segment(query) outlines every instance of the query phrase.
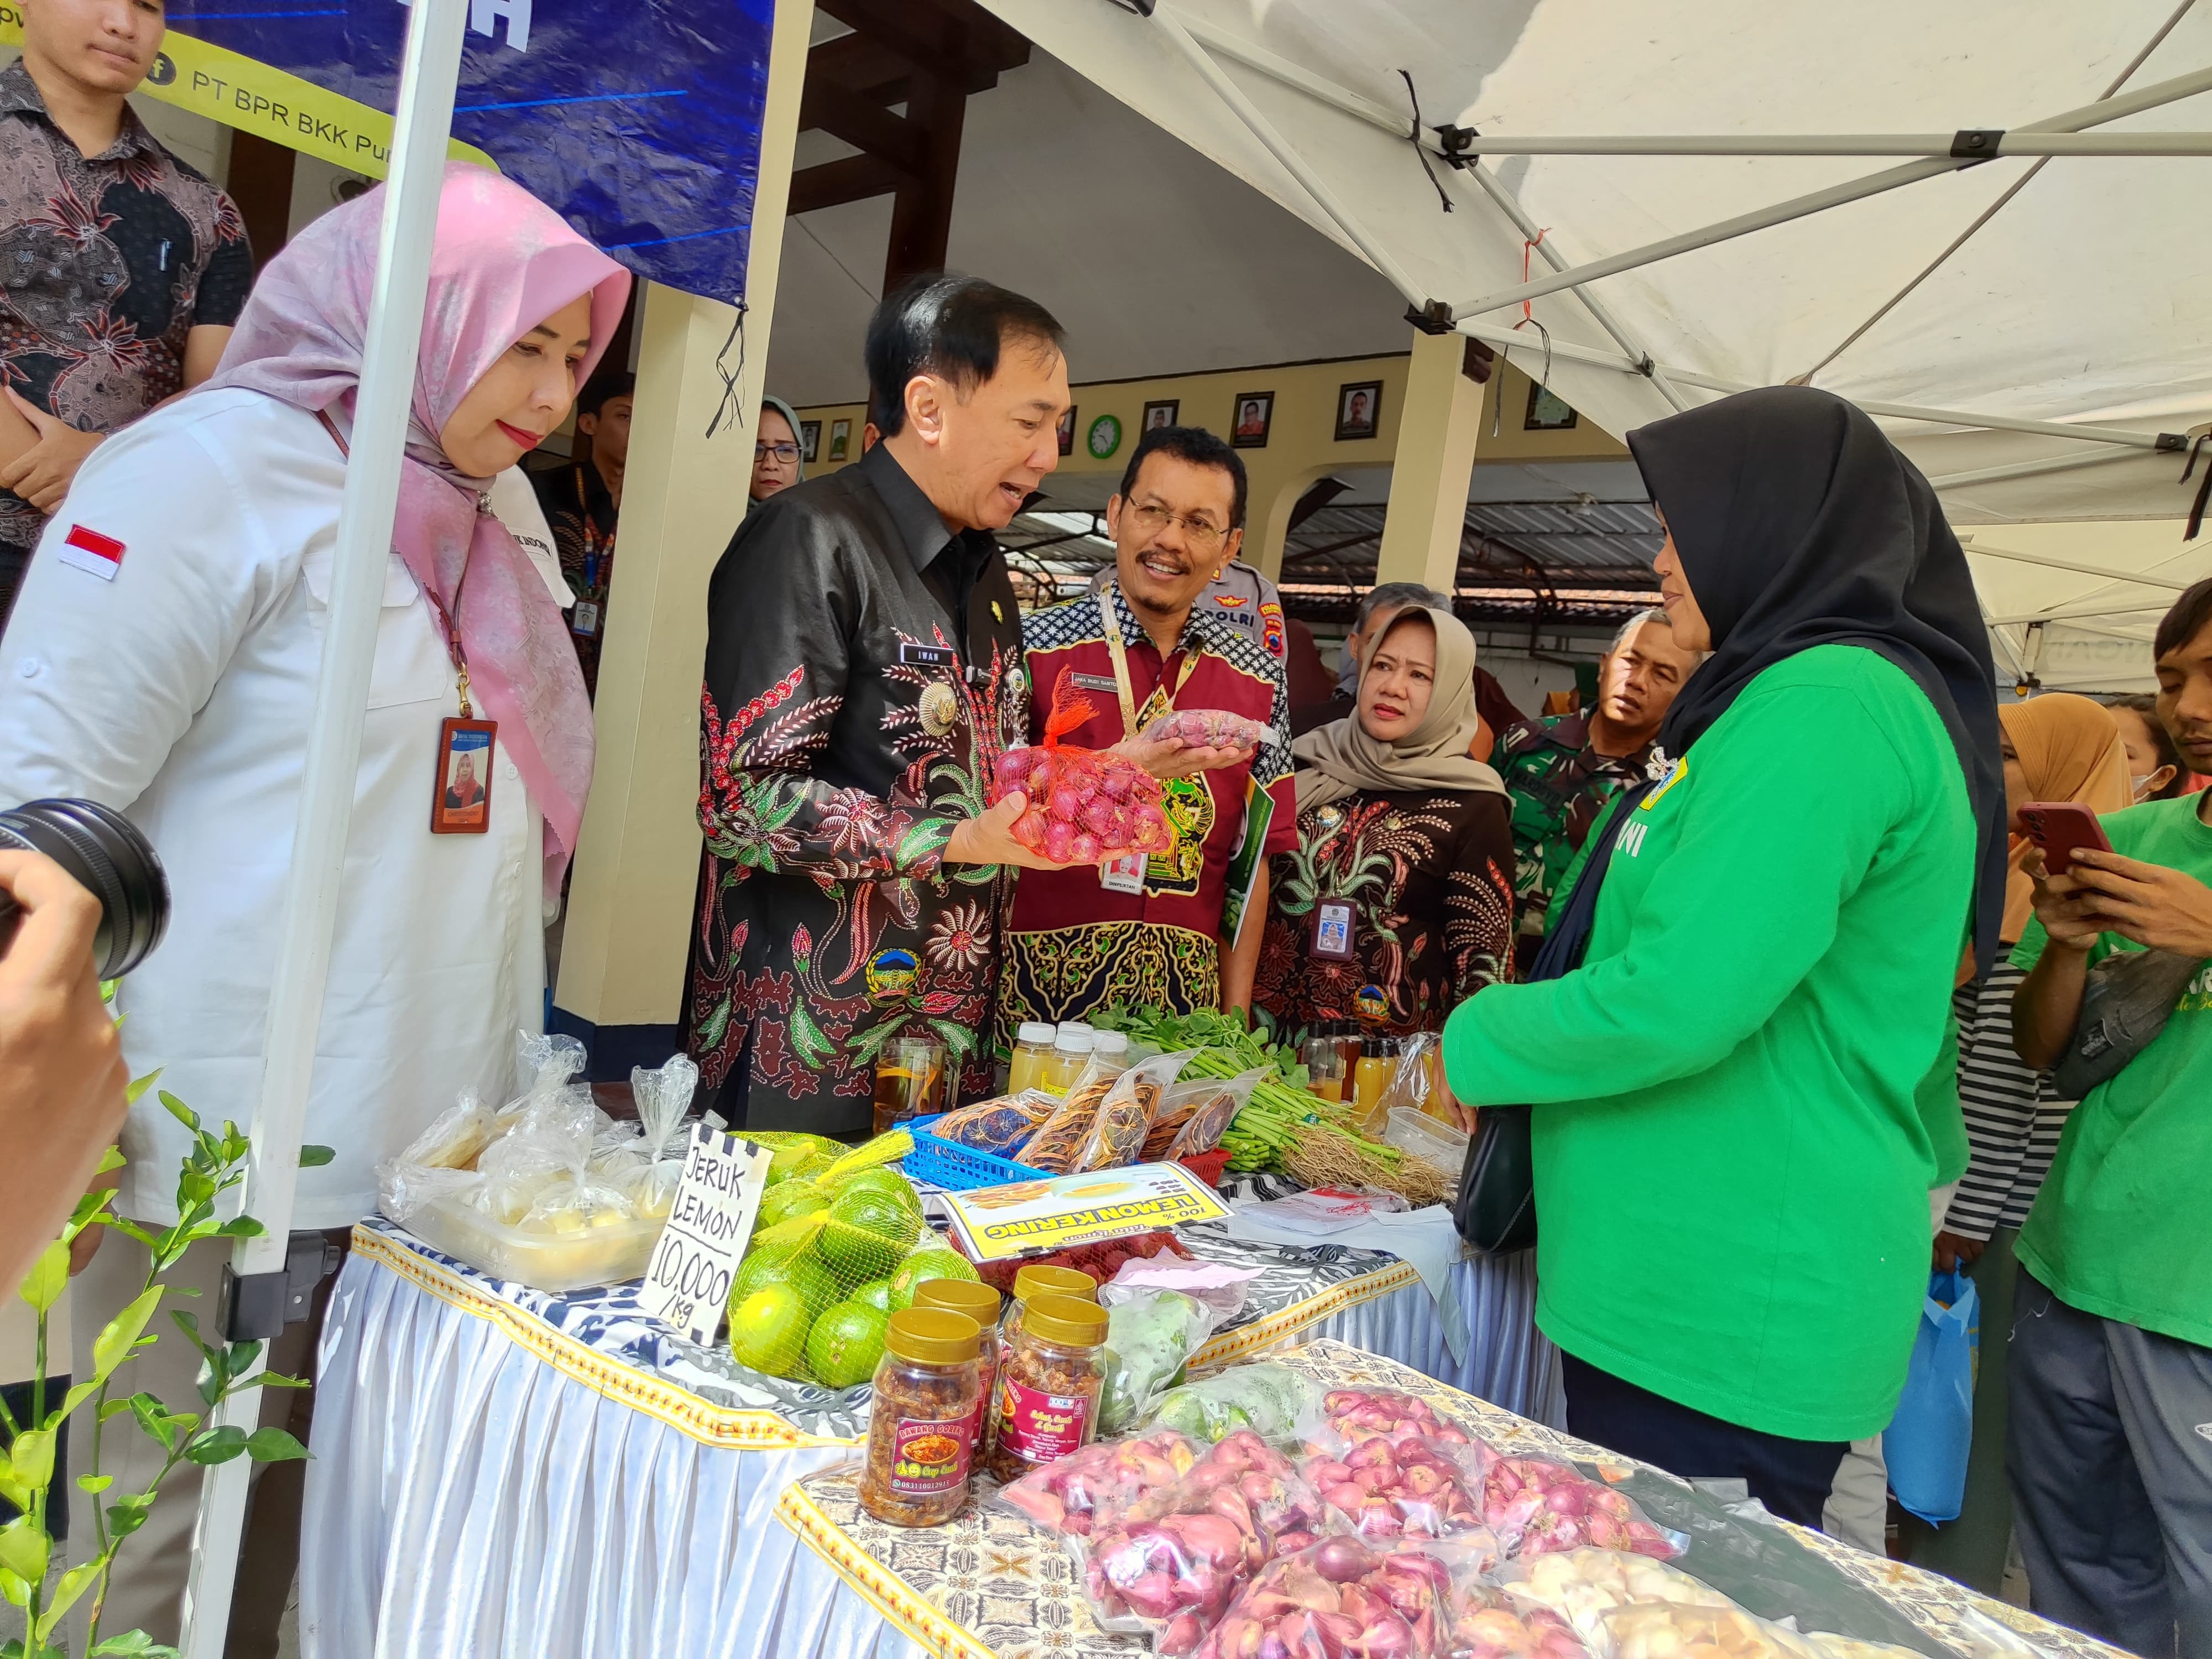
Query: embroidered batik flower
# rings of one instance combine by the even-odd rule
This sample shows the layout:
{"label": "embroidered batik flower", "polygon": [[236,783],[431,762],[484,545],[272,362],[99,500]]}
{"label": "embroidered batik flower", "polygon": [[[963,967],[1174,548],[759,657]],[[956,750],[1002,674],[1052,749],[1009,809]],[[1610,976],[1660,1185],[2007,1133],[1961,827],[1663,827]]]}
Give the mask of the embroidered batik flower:
{"label": "embroidered batik flower", "polygon": [[935,921],[926,949],[931,963],[942,969],[977,966],[988,957],[990,945],[990,927],[986,911],[981,904],[968,902],[953,905]]}

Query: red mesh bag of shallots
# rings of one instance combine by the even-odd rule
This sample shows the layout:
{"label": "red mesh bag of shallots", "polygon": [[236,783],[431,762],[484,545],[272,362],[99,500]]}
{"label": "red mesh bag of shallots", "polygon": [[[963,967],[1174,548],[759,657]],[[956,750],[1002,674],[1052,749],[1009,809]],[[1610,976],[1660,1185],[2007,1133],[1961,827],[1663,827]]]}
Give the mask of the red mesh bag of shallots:
{"label": "red mesh bag of shallots", "polygon": [[1158,782],[1141,768],[1117,755],[1064,744],[1060,739],[1090,719],[1096,710],[1087,698],[1073,690],[1065,669],[1056,684],[1042,744],[1006,750],[994,767],[993,801],[1018,790],[1027,795],[1028,805],[1011,830],[1023,845],[1058,863],[1089,863],[1132,852],[1165,852],[1174,844]]}

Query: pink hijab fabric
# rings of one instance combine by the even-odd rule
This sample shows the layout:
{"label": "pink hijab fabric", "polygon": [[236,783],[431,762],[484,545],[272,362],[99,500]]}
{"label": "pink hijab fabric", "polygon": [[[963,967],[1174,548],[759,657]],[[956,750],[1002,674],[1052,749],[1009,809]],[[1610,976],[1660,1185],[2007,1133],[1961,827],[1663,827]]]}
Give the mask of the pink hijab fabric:
{"label": "pink hijab fabric", "polygon": [[[618,323],[631,285],[629,274],[520,186],[484,168],[451,161],[443,183],[393,541],[416,581],[448,601],[460,586],[459,627],[475,700],[500,725],[500,738],[545,817],[544,890],[556,896],[576,841],[594,762],[592,713],[563,618],[535,568],[482,498],[492,481],[461,475],[440,449],[437,436],[466,394],[526,331],[584,295],[591,295],[591,345],[577,378],[587,377]],[[350,430],[373,293],[385,188],[380,186],[323,216],[289,243],[260,274],[215,375],[201,389],[248,387],[310,412],[330,411],[343,430]]]}

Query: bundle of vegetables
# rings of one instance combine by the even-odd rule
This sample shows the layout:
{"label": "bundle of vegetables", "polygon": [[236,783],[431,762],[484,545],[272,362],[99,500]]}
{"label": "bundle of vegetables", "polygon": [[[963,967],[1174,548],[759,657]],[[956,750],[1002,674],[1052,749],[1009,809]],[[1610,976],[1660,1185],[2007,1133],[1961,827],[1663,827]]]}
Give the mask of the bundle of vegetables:
{"label": "bundle of vegetables", "polygon": [[1464,1593],[1455,1585],[1454,1569],[1436,1553],[1408,1546],[1379,1551],[1356,1539],[1335,1536],[1270,1564],[1244,1589],[1200,1649],[1198,1659],[1439,1659],[1453,1651],[1452,1626]]}
{"label": "bundle of vegetables", "polygon": [[1482,1516],[1508,1553],[1520,1558],[1576,1550],[1586,1545],[1664,1559],[1681,1553],[1684,1546],[1678,1537],[1650,1523],[1631,1498],[1562,1463],[1542,1458],[1506,1456],[1478,1441],[1474,1449],[1482,1462]]}
{"label": "bundle of vegetables", "polygon": [[1170,1429],[1155,1429],[1144,1435],[1115,1441],[1100,1441],[1028,1473],[1000,1490],[999,1500],[1041,1526],[1066,1535],[1088,1537],[1098,1512],[1119,1512],[1146,1492],[1168,1488],[1190,1471],[1200,1453],[1189,1438]]}
{"label": "bundle of vegetables", "polygon": [[1249,1431],[1239,1431],[1212,1448],[1172,1487],[1146,1494],[1115,1514],[1095,1517],[1085,1572],[1085,1589],[1103,1628],[1119,1632],[1152,1631],[1156,1655],[1176,1659],[1194,1652],[1243,1584],[1271,1559],[1307,1548],[1316,1541],[1324,1512],[1322,1502],[1285,1457]]}
{"label": "bundle of vegetables", "polygon": [[1042,744],[1005,750],[994,767],[994,800],[1018,790],[1027,796],[1028,806],[1011,828],[1021,844],[1060,863],[1092,863],[1130,851],[1164,852],[1173,846],[1175,837],[1164,815],[1160,784],[1135,763],[1115,754],[1062,744],[1060,738],[1088,720],[1095,711],[1087,699],[1070,690],[1072,683],[1064,669],[1055,688]]}

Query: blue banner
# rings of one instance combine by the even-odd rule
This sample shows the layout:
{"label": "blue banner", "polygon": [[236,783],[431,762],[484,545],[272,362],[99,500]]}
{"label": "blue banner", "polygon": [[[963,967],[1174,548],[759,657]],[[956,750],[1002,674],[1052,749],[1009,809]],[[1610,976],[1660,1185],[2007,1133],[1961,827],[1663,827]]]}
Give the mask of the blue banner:
{"label": "blue banner", "polygon": [[[576,228],[641,276],[694,293],[733,301],[742,295],[757,173],[774,0],[471,0],[453,132],[567,217]],[[172,29],[254,59],[376,111],[396,109],[398,59],[409,14],[403,0],[170,0],[167,19]]]}

